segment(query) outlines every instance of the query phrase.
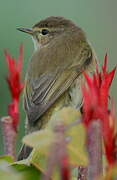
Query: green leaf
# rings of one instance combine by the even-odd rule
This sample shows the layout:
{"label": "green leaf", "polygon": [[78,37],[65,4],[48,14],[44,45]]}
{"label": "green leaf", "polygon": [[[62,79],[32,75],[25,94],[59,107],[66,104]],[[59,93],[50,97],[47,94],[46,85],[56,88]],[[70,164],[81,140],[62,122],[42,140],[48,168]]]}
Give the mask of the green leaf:
{"label": "green leaf", "polygon": [[[16,162],[13,162],[12,158],[9,156],[4,156],[0,157],[0,178],[3,180],[32,180],[36,179],[34,180],[39,180],[39,177],[40,179],[42,173],[33,166],[31,165],[29,165],[29,161],[28,159]],[[11,163],[12,162],[14,163]]]}
{"label": "green leaf", "polygon": [[11,163],[15,162],[13,161],[13,157],[5,155],[6,156],[1,156],[0,159],[0,178],[3,180],[24,180],[21,178],[23,178],[22,174],[17,173],[19,174],[17,174],[15,170],[11,165]]}
{"label": "green leaf", "polygon": [[83,165],[81,166],[86,166],[88,163],[88,156],[85,150],[85,146],[86,136],[84,126],[82,124],[78,124],[74,126],[73,126],[67,131],[66,132],[66,138],[69,139],[69,142],[67,146],[68,152],[70,163],[71,164],[76,166]]}
{"label": "green leaf", "polygon": [[23,175],[25,180],[39,180],[42,174],[42,173],[33,166],[32,165],[28,166],[24,164],[14,164],[13,166],[16,171],[21,172],[19,173]]}
{"label": "green leaf", "polygon": [[12,167],[11,169],[10,165],[13,161],[13,157],[12,156],[4,155],[5,156],[0,156],[0,170],[2,171],[3,170],[7,172],[11,172],[12,171]]}
{"label": "green leaf", "polygon": [[[48,153],[46,149],[47,149],[49,148],[45,146],[45,150],[46,151],[42,151],[44,150],[41,146],[42,149],[34,149],[32,153],[31,164],[32,164],[39,170],[44,174],[46,174],[48,161]],[[60,180],[60,173],[56,165],[54,168],[54,171],[51,178],[53,180]]]}
{"label": "green leaf", "polygon": [[53,131],[52,131],[49,129],[42,129],[44,130],[37,131],[32,133],[28,135],[23,138],[23,143],[24,143],[29,146],[34,148],[44,146],[45,144],[48,145],[46,144],[50,144],[52,143],[54,139],[54,135]]}
{"label": "green leaf", "polygon": [[39,170],[43,173],[47,172],[46,171],[47,166],[48,154],[48,149],[47,151],[48,147],[49,146],[45,146],[45,148],[43,147],[42,146],[39,150],[38,148],[34,149],[32,153],[31,154],[31,162],[30,160],[31,164],[32,164]]}
{"label": "green leaf", "polygon": [[12,156],[6,155],[2,155],[4,156],[0,156],[0,161],[5,161],[9,163],[13,163],[14,162],[14,158]]}
{"label": "green leaf", "polygon": [[25,180],[21,174],[14,173],[12,172],[8,172],[1,170],[0,171],[0,179],[3,180]]}
{"label": "green leaf", "polygon": [[48,128],[52,129],[56,126],[60,124],[64,124],[66,126],[72,124],[70,123],[75,123],[76,121],[80,121],[81,117],[81,115],[79,111],[73,108],[69,107],[64,107],[64,108],[54,114],[49,122],[48,121],[47,128]]}

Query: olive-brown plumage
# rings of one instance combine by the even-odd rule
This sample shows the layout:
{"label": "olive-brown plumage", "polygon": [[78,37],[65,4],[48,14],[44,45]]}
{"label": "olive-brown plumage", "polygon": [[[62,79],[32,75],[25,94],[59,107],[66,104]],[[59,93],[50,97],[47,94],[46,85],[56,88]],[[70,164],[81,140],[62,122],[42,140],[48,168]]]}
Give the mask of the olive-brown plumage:
{"label": "olive-brown plumage", "polygon": [[[24,107],[26,112],[27,118],[27,129],[28,133],[45,127],[47,123],[51,117],[53,113],[60,109],[64,106],[72,106],[75,108],[80,108],[82,101],[81,93],[80,89],[83,78],[82,72],[86,71],[92,73],[95,71],[96,59],[95,55],[89,43],[88,42],[82,29],[75,25],[73,22],[62,17],[49,17],[34,25],[32,29],[28,29],[20,28],[19,30],[26,32],[32,35],[35,47],[35,50],[31,59],[29,63],[28,68],[26,75],[24,95]],[[24,158],[27,153],[22,151],[20,159]]]}

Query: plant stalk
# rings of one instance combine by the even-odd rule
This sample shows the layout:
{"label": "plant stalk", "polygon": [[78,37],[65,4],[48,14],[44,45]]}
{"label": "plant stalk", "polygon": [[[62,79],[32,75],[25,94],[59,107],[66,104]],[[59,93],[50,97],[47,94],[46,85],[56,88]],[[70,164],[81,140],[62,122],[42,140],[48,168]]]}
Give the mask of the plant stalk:
{"label": "plant stalk", "polygon": [[9,155],[14,157],[15,160],[16,158],[16,141],[17,133],[13,127],[12,122],[13,121],[11,117],[9,116],[5,117],[4,117],[1,119],[2,123],[3,134],[4,150],[6,155]]}
{"label": "plant stalk", "polygon": [[102,175],[103,170],[102,165],[102,141],[101,126],[100,121],[94,121],[89,125],[88,129],[87,138],[87,149],[89,157],[89,163],[87,173],[87,180],[95,180],[98,176]]}

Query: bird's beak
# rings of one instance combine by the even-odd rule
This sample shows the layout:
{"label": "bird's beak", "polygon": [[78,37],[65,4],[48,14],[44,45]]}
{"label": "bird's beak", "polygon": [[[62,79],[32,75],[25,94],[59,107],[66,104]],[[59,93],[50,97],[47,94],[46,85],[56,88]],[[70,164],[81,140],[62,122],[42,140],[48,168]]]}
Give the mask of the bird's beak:
{"label": "bird's beak", "polygon": [[27,33],[31,35],[33,35],[34,31],[32,29],[26,28],[17,28],[17,30]]}

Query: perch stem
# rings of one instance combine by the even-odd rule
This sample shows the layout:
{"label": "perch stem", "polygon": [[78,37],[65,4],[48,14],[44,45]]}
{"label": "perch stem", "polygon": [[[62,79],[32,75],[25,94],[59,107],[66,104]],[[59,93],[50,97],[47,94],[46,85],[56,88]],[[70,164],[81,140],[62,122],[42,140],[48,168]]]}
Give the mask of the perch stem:
{"label": "perch stem", "polygon": [[9,116],[5,117],[4,117],[1,119],[2,123],[3,135],[4,141],[3,139],[4,146],[4,150],[6,155],[9,155],[14,157],[15,160],[16,156],[16,141],[17,133],[13,127],[13,125],[12,121],[13,121],[11,117]]}
{"label": "perch stem", "polygon": [[88,128],[87,141],[87,147],[89,158],[89,163],[87,173],[87,180],[92,180],[96,179],[99,175],[101,175],[103,170],[102,165],[102,139],[101,128],[101,124],[99,120],[98,121],[94,121],[90,124]]}

